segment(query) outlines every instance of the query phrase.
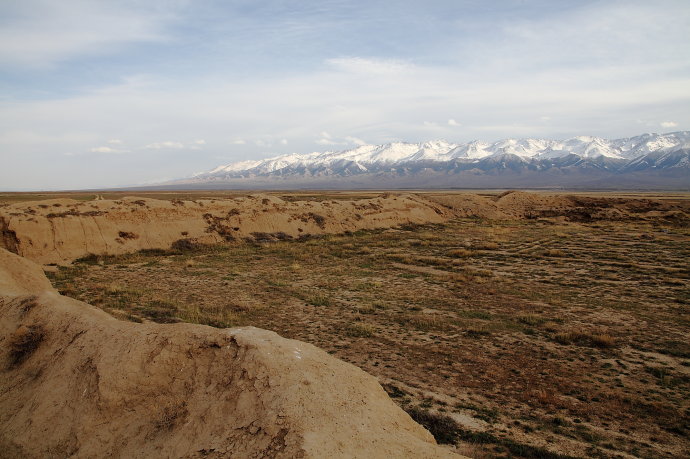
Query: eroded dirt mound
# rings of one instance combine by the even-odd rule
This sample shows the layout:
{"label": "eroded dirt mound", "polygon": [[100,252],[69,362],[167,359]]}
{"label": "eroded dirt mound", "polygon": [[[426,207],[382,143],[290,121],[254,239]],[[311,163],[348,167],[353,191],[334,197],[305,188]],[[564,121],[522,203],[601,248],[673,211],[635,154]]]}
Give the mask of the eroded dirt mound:
{"label": "eroded dirt mound", "polygon": [[383,197],[353,201],[306,201],[288,202],[276,197],[260,194],[242,198],[192,201],[129,198],[83,202],[64,199],[13,204],[0,209],[0,247],[43,264],[67,262],[90,254],[122,254],[144,249],[169,249],[173,243],[214,243],[243,239],[262,240],[299,238],[311,235],[389,227],[407,223],[438,223],[446,220],[443,207],[414,195],[388,195]]}
{"label": "eroded dirt mound", "polygon": [[487,219],[503,220],[549,218],[561,218],[568,221],[583,222],[606,220],[647,220],[683,226],[690,224],[690,206],[687,200],[669,201],[650,199],[616,198],[608,197],[604,198],[564,195],[549,195],[516,191],[508,191],[493,197],[459,193],[453,194],[428,196],[429,200],[441,204],[459,217],[475,217]]}
{"label": "eroded dirt mound", "polygon": [[355,367],[334,358],[314,346],[251,327],[222,330],[187,324],[164,325],[123,323],[89,305],[58,295],[51,287],[38,266],[0,248],[0,338],[2,342],[0,381],[0,450],[5,457],[312,457],[459,457],[435,445],[432,436],[392,402],[374,378]]}

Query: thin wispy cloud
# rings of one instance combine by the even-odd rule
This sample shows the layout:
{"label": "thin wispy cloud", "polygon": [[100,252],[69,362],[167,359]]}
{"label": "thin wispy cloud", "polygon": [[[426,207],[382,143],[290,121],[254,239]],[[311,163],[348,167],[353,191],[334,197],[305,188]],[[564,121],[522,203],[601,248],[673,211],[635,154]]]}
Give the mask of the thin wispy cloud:
{"label": "thin wispy cloud", "polygon": [[9,65],[32,68],[51,67],[61,62],[87,55],[96,56],[116,51],[120,46],[136,43],[162,41],[166,39],[164,31],[166,21],[171,19],[171,14],[156,14],[154,8],[139,7],[127,2],[96,2],[81,0],[73,0],[56,2],[48,0],[33,0],[18,2],[4,2],[2,8],[5,20],[0,28],[0,60]]}
{"label": "thin wispy cloud", "polygon": [[95,153],[103,153],[107,154],[112,153],[119,153],[122,151],[120,150],[106,146],[102,146],[98,147],[90,148],[90,152]]}
{"label": "thin wispy cloud", "polygon": [[146,145],[146,149],[153,149],[157,150],[164,149],[181,149],[186,146],[181,142],[175,141],[163,141],[161,142],[156,142]]}
{"label": "thin wispy cloud", "polygon": [[412,71],[414,67],[410,64],[400,60],[382,59],[355,57],[345,57],[339,58],[326,59],[326,63],[337,70],[355,74],[370,75],[400,75],[398,74]]}

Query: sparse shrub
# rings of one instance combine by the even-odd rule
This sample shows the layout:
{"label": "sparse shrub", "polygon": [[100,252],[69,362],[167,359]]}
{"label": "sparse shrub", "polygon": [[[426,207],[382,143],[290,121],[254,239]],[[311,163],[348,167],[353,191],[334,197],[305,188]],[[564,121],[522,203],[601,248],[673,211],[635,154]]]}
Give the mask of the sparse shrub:
{"label": "sparse shrub", "polygon": [[372,337],[374,333],[373,327],[367,324],[357,323],[346,325],[345,330],[345,335],[352,337]]}
{"label": "sparse shrub", "polygon": [[466,335],[473,338],[477,338],[490,335],[491,333],[489,329],[485,325],[472,325],[468,327],[465,331]]}
{"label": "sparse shrub", "polygon": [[474,253],[470,250],[465,249],[459,248],[461,249],[454,249],[448,252],[448,256],[459,258],[462,258],[471,256]]}
{"label": "sparse shrub", "polygon": [[132,232],[119,231],[118,236],[123,239],[130,240],[138,239],[139,236],[136,234]]}
{"label": "sparse shrub", "polygon": [[434,315],[420,314],[403,319],[402,322],[404,324],[408,324],[419,330],[427,330],[443,328],[446,325],[444,320]]}
{"label": "sparse shrub", "polygon": [[284,232],[278,232],[273,235],[276,239],[283,241],[284,240],[289,240],[293,239],[293,237]]}
{"label": "sparse shrub", "polygon": [[322,216],[311,212],[307,215],[322,229],[325,229],[325,225],[326,219]]}
{"label": "sparse shrub", "polygon": [[566,345],[573,344],[584,346],[602,348],[610,348],[615,346],[616,342],[614,337],[605,333],[593,333],[574,331],[564,331],[554,334],[554,340],[560,344]]}
{"label": "sparse shrub", "polygon": [[310,296],[307,300],[308,303],[315,306],[328,306],[332,303],[329,297],[325,295],[320,294],[317,294]]}
{"label": "sparse shrub", "polygon": [[494,276],[493,272],[489,270],[483,269],[478,269],[466,268],[462,270],[462,274],[463,274],[471,278],[482,278],[490,278]]}
{"label": "sparse shrub", "polygon": [[405,409],[412,419],[426,428],[434,437],[439,444],[453,444],[456,440],[460,432],[460,428],[455,420],[448,416],[434,413],[416,406]]}
{"label": "sparse shrub", "polygon": [[376,312],[376,307],[373,305],[363,305],[356,308],[357,312],[361,314],[372,314]]}
{"label": "sparse shrub", "polygon": [[140,254],[146,256],[162,256],[171,255],[171,254],[168,250],[162,249],[143,249],[139,251]]}
{"label": "sparse shrub", "polygon": [[74,263],[80,263],[90,265],[94,265],[99,264],[102,258],[99,255],[95,254],[88,254],[88,255],[76,259]]}
{"label": "sparse shrub", "polygon": [[270,242],[274,240],[273,236],[271,234],[263,232],[252,232],[251,234],[256,242]]}
{"label": "sparse shrub", "polygon": [[196,251],[202,248],[202,244],[198,243],[196,240],[189,238],[184,238],[173,242],[171,245],[171,249],[176,251],[183,252],[187,252]]}
{"label": "sparse shrub", "polygon": [[581,333],[570,331],[564,331],[558,333],[554,335],[554,340],[560,344],[567,345],[572,344],[578,340],[582,335]]}
{"label": "sparse shrub", "polygon": [[552,257],[563,257],[566,255],[564,251],[559,249],[547,249],[543,252],[543,256]]}
{"label": "sparse shrub", "polygon": [[476,310],[470,310],[466,311],[459,311],[459,314],[463,317],[472,319],[491,320],[493,319],[492,315],[486,311]]}
{"label": "sparse shrub", "polygon": [[534,314],[525,314],[517,317],[518,322],[531,326],[535,326],[543,324],[546,320],[545,318]]}
{"label": "sparse shrub", "polygon": [[14,367],[20,365],[31,356],[43,340],[45,336],[44,328],[38,324],[26,326],[22,324],[9,338],[8,346],[9,350],[9,366]]}
{"label": "sparse shrub", "polygon": [[398,387],[392,384],[382,384],[382,386],[389,396],[389,397],[394,398],[401,398],[405,396],[406,394],[407,393]]}
{"label": "sparse shrub", "polygon": [[615,346],[616,342],[615,338],[608,334],[593,334],[589,336],[592,343],[595,347],[602,348],[610,348]]}

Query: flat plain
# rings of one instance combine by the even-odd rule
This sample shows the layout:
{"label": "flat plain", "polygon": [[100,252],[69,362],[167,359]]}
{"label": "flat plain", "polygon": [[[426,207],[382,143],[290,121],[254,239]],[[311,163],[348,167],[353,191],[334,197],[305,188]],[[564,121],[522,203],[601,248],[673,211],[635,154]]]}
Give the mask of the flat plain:
{"label": "flat plain", "polygon": [[[210,246],[192,244],[117,256],[89,256],[48,273],[59,292],[99,307],[123,320],[169,323],[183,321],[219,327],[255,326],[314,344],[376,376],[392,398],[443,442],[456,445],[459,452],[477,458],[500,457],[684,457],[690,454],[690,266],[690,229],[685,224],[636,220],[577,222],[556,218],[497,220],[457,217],[443,224],[417,225],[291,240],[268,237]],[[377,194],[365,192],[356,195],[345,193],[279,195],[284,199],[354,199]],[[187,194],[157,193],[158,199],[185,199]],[[682,194],[653,198],[686,199]]]}

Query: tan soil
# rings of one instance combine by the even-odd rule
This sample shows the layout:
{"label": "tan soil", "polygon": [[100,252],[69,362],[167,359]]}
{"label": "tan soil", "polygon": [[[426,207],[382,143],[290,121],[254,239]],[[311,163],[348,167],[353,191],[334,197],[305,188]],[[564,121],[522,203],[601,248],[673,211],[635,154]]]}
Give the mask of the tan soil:
{"label": "tan soil", "polygon": [[[0,334],[3,345],[3,363],[0,382],[0,449],[2,457],[206,457],[459,457],[436,445],[431,435],[392,402],[375,379],[354,366],[335,359],[312,345],[279,337],[276,333],[249,327],[224,330],[189,324],[160,325],[124,323],[89,305],[63,296],[54,291],[38,265],[0,249]],[[33,342],[19,339],[27,336],[29,330],[35,330]],[[17,342],[27,349],[17,349]]]}
{"label": "tan soil", "polygon": [[67,262],[91,254],[123,254],[145,249],[168,249],[176,240],[185,239],[208,244],[247,238],[297,238],[301,236],[389,227],[407,223],[441,222],[447,219],[440,205],[413,195],[388,196],[355,201],[289,202],[274,196],[260,194],[241,198],[191,201],[146,199],[133,197],[116,200],[100,200],[85,202],[63,199],[18,203],[0,208],[0,247],[43,264]]}
{"label": "tan soil", "polygon": [[643,199],[608,199],[568,196],[552,196],[513,191],[493,197],[468,194],[420,195],[387,193],[373,198],[354,200],[294,201],[267,194],[260,194],[230,199],[207,199],[187,201],[126,197],[115,200],[78,201],[64,198],[4,205],[0,207],[0,247],[42,264],[66,263],[89,254],[117,255],[147,249],[168,249],[175,241],[184,240],[207,244],[247,239],[258,240],[294,239],[311,235],[334,234],[365,229],[387,228],[405,224],[440,223],[456,217],[477,217],[495,220],[560,217],[572,221],[647,219],[685,224],[689,222],[687,200],[680,203]]}

